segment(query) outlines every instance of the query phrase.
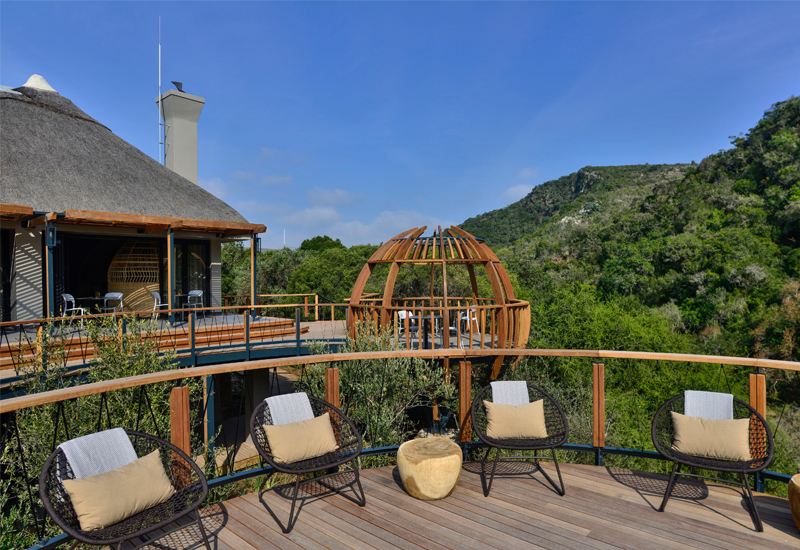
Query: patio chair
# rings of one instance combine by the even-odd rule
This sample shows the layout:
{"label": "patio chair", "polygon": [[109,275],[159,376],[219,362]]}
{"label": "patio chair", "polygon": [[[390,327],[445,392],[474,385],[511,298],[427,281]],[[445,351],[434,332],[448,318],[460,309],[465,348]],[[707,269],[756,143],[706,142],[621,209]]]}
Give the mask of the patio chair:
{"label": "patio chair", "polygon": [[[203,301],[203,290],[190,290],[187,296],[187,301],[183,303],[183,309],[192,308],[201,308],[204,318],[205,318],[205,310],[202,310],[204,306]],[[194,299],[198,301],[191,301]]]}
{"label": "patio chair", "polygon": [[[101,546],[110,546],[120,549],[124,543],[140,537],[142,541],[136,548],[141,548],[170,533],[182,529],[188,525],[167,527],[180,518],[188,515],[198,526],[206,549],[210,550],[208,539],[197,510],[207,496],[208,488],[204,475],[195,463],[177,447],[159,438],[139,432],[117,428],[70,440],[61,445],[47,458],[39,479],[39,493],[47,513],[62,530],[76,541],[73,547],[80,543]],[[112,471],[118,476],[120,468],[130,468],[135,460],[140,465],[145,462],[151,466],[157,463],[158,457],[163,467],[160,482],[172,485],[167,499],[112,524],[83,530],[82,521],[88,528],[93,520],[80,505],[80,500],[75,500],[82,514],[80,518],[70,497],[70,492],[77,498],[74,486],[64,487],[72,480],[86,480],[93,476],[95,489],[99,481],[105,482]],[[108,491],[108,508],[116,508],[126,495],[110,487]],[[141,485],[150,489],[158,484],[149,482]],[[101,506],[95,499],[92,507]],[[159,455],[153,456],[154,451],[159,451]]]}
{"label": "patio chair", "polygon": [[[471,411],[474,428],[480,440],[488,446],[481,462],[481,474],[485,496],[489,495],[495,474],[498,461],[534,461],[534,464],[561,497],[566,493],[555,450],[567,441],[569,431],[566,416],[563,410],[551,395],[541,388],[523,381],[508,381],[504,382],[494,382],[480,390],[473,401]],[[542,451],[550,448],[552,456],[542,456],[537,453],[532,456],[516,456],[500,457],[500,450],[521,451]],[[553,460],[559,479],[560,488],[539,465],[539,460]],[[496,452],[490,475],[487,482],[485,467],[486,461],[492,448]],[[503,406],[526,407],[526,409],[493,409],[491,427],[487,410],[492,404]],[[516,421],[504,411],[516,416]],[[535,403],[542,402],[541,409]],[[541,429],[542,422],[546,430]]]}
{"label": "patio chair", "polygon": [[157,292],[151,291],[152,296],[153,294],[154,302],[153,312],[153,316],[155,319],[160,311],[160,308],[169,308],[169,303],[162,303],[161,299],[161,295]]}
{"label": "patio chair", "polygon": [[[120,313],[123,311],[123,293],[119,292],[110,292],[105,294],[103,302],[104,306],[100,308],[101,312],[105,313],[110,312],[116,312],[118,309]],[[114,306],[108,306],[108,301],[119,301],[118,305]]]}
{"label": "patio chair", "polygon": [[406,325],[405,321],[407,317],[409,319],[408,330],[409,333],[419,333],[419,327],[412,318],[414,315],[413,311],[401,310],[397,312],[398,317],[399,329],[400,332],[404,333],[406,329]]}
{"label": "patio chair", "polygon": [[[742,487],[757,531],[764,531],[747,478],[747,474],[754,474],[767,468],[772,459],[774,451],[773,435],[764,417],[748,404],[728,394],[710,392],[688,391],[668,400],[657,411],[652,424],[652,437],[656,450],[664,457],[674,463],[662,504],[658,511],[663,512],[671,495],[678,476],[709,479]],[[703,436],[703,432],[691,432],[676,439],[676,421],[684,423],[686,417],[703,421],[705,428],[717,433],[727,433],[725,448],[702,449],[703,453],[689,452],[700,443],[702,447],[710,447],[712,438]],[[718,472],[726,472],[738,475],[740,482],[725,479],[680,471],[683,466]],[[738,440],[745,451],[736,456],[729,447]],[[729,423],[744,419],[742,434]],[[720,420],[728,423],[720,426]],[[723,455],[730,455],[725,458],[718,458]]]}
{"label": "patio chair", "polygon": [[[76,301],[72,294],[62,294],[62,299],[64,303],[62,310],[62,315],[66,317],[69,313],[73,317],[77,312],[77,315],[83,316],[87,314],[85,308],[80,307],[76,307]],[[81,327],[83,324],[83,319],[81,319]],[[72,307],[69,307],[70,303]]]}
{"label": "patio chair", "polygon": [[[259,489],[259,497],[264,485],[272,474],[279,472],[296,476],[288,521],[285,528],[273,512],[269,510],[285,534],[293,529],[300,509],[295,513],[297,497],[301,485],[308,483],[318,483],[327,478],[345,473],[354,473],[354,481],[344,485],[353,488],[357,483],[360,501],[341,493],[341,489],[323,484],[326,488],[342,495],[362,507],[367,503],[360,480],[358,459],[362,450],[362,438],[354,423],[337,408],[321,399],[302,393],[294,393],[267,398],[252,413],[250,424],[252,439],[260,455],[273,469],[270,475],[266,476]],[[305,452],[307,458],[294,461],[288,458],[286,439],[279,438],[274,428],[280,428],[285,425],[291,425],[290,430],[284,430],[282,434],[291,433],[294,439],[292,449],[297,453],[298,443],[309,443],[318,452],[327,451],[318,456],[313,456],[316,452]],[[332,439],[320,448],[319,443],[325,437],[318,437],[320,427],[328,433],[332,428],[332,434],[326,433]],[[305,475],[327,470],[324,475],[302,480]],[[338,466],[351,463],[350,469],[338,471]],[[322,419],[326,414],[330,425]],[[315,434],[308,438],[311,429]]]}

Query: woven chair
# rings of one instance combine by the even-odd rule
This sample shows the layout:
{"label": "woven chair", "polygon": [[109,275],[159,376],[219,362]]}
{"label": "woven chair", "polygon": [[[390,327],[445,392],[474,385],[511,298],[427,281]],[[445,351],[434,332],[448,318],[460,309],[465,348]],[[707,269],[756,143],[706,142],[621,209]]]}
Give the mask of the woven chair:
{"label": "woven chair", "polygon": [[[542,439],[492,439],[485,433],[488,424],[484,400],[493,401],[491,384],[482,388],[473,401],[471,408],[474,429],[481,441],[487,445],[487,449],[481,461],[481,473],[485,496],[489,496],[498,461],[528,461],[533,460],[536,467],[553,487],[559,495],[563,496],[565,492],[564,484],[557,459],[555,449],[567,441],[569,430],[566,415],[554,398],[543,389],[527,383],[529,402],[543,400],[547,437]],[[542,451],[550,448],[552,456],[542,456],[537,453],[533,456],[516,456],[500,457],[500,450],[521,451]],[[558,486],[539,465],[538,460],[553,460],[560,481]],[[496,453],[489,478],[487,483],[485,465],[491,449],[495,449]]]}
{"label": "woven chair", "polygon": [[[673,461],[673,467],[662,503],[658,511],[663,512],[671,495],[678,476],[701,478],[718,481],[738,486],[743,488],[755,526],[758,531],[764,531],[747,477],[748,474],[754,474],[767,468],[772,459],[774,451],[774,442],[772,433],[764,417],[748,404],[738,399],[733,398],[733,419],[743,419],[750,418],[750,444],[751,460],[739,462],[681,454],[673,449],[674,426],[670,410],[684,415],[684,394],[680,394],[666,401],[657,411],[652,424],[652,437],[656,450],[667,459]],[[716,477],[680,472],[683,466],[714,471],[738,474],[740,482]]]}
{"label": "woven chair", "polygon": [[[275,514],[269,510],[285,534],[289,533],[293,528],[299,514],[299,509],[295,512],[297,498],[300,486],[310,482],[319,482],[326,478],[344,473],[354,473],[355,480],[345,486],[357,485],[361,497],[360,501],[344,495],[362,507],[366,504],[365,496],[360,480],[358,462],[363,446],[361,436],[354,423],[337,408],[324,400],[307,395],[315,418],[329,412],[333,430],[338,446],[338,450],[316,458],[288,464],[275,462],[263,426],[274,424],[267,401],[263,401],[252,413],[250,427],[253,440],[260,455],[273,469],[265,478],[259,489],[259,495],[270,476],[279,472],[296,476],[289,518],[285,527],[280,522]],[[302,480],[303,476],[324,470],[328,471],[324,475]],[[350,469],[337,472],[338,466],[352,462]],[[341,494],[339,488],[325,486],[333,491]]]}
{"label": "woven chair", "polygon": [[[158,449],[165,469],[176,492],[169,500],[141,512],[106,528],[87,531],[81,530],[78,518],[61,480],[76,478],[61,448],[53,452],[46,461],[39,479],[39,493],[46,511],[56,524],[75,541],[73,548],[79,543],[101,546],[115,546],[120,550],[124,543],[166,527],[181,517],[189,515],[198,526],[206,549],[210,550],[209,542],[197,510],[207,496],[208,486],[203,473],[189,457],[175,446],[158,437],[125,429],[137,454],[140,458]],[[149,545],[164,536],[187,526],[179,526],[158,534],[153,538],[145,539],[137,548]]]}

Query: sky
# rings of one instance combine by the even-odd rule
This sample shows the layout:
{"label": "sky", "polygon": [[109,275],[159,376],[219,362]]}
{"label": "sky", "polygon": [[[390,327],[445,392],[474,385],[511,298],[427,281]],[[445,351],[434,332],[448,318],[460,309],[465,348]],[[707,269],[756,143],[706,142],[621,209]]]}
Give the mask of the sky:
{"label": "sky", "polygon": [[535,186],[590,166],[692,162],[730,146],[730,137],[748,131],[772,104],[800,93],[800,3],[794,2],[620,2],[4,2],[0,3],[0,84],[18,88],[34,73],[116,134],[155,159],[159,157],[158,72],[159,16],[161,20],[162,91],[171,88],[170,80],[182,81],[185,92],[206,98],[198,126],[199,184],[233,206],[251,222],[266,224],[262,247],[291,247],[323,233],[347,244],[378,244],[411,227],[455,224],[522,199]]}

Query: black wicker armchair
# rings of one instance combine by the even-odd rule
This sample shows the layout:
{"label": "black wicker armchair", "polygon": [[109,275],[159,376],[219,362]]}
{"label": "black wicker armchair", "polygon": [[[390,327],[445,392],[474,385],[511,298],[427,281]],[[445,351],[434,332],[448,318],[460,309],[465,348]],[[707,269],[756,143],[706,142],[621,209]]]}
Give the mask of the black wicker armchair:
{"label": "black wicker armchair", "polygon": [[[719,481],[738,486],[743,488],[755,526],[758,531],[764,531],[747,477],[748,474],[754,474],[767,468],[772,459],[774,451],[774,442],[772,433],[767,422],[754,408],[739,399],[733,398],[733,419],[750,419],[750,427],[749,436],[751,460],[738,462],[682,454],[673,449],[674,426],[670,411],[684,414],[684,394],[680,394],[666,401],[658,410],[652,422],[652,437],[656,450],[667,459],[674,462],[667,488],[659,512],[663,512],[671,495],[677,476],[692,477]],[[740,482],[698,474],[679,472],[684,466],[706,470],[738,474]]]}
{"label": "black wicker armchair", "polygon": [[[487,445],[487,449],[481,461],[481,473],[485,496],[489,495],[496,470],[498,460],[507,461],[528,461],[533,460],[536,467],[553,487],[559,495],[563,496],[565,492],[564,484],[555,452],[555,448],[564,444],[567,440],[569,431],[568,424],[564,411],[551,395],[544,390],[531,384],[527,384],[530,403],[539,400],[543,400],[547,437],[540,439],[492,439],[487,435],[486,430],[488,424],[484,400],[492,401],[492,390],[491,385],[486,386],[478,393],[473,401],[471,408],[474,429],[481,441]],[[551,449],[552,456],[541,456],[537,453],[533,456],[518,456],[500,457],[500,450],[523,451],[539,451]],[[545,471],[539,467],[539,460],[552,460],[555,465],[559,480],[558,486]],[[488,481],[486,479],[485,464],[491,449],[495,449],[496,453]]]}
{"label": "black wicker armchair", "polygon": [[[81,530],[79,520],[61,480],[76,478],[62,450],[57,448],[46,461],[39,479],[39,493],[47,512],[53,520],[64,532],[75,540],[73,547],[79,542],[92,545],[122,547],[123,543],[167,527],[181,517],[191,515],[198,526],[206,548],[210,550],[209,542],[197,510],[207,496],[208,486],[204,475],[197,465],[183,452],[173,445],[152,435],[126,430],[136,453],[140,458],[158,449],[165,469],[176,493],[168,500],[108,527],[101,529],[86,531]],[[157,537],[146,540],[134,548],[145,546],[166,535],[186,527],[182,525],[158,533]]]}
{"label": "black wicker armchair", "polygon": [[[358,460],[363,447],[362,438],[354,423],[337,408],[324,400],[307,395],[315,418],[328,413],[338,448],[337,450],[315,458],[287,464],[275,462],[263,425],[274,425],[268,404],[265,400],[253,411],[250,427],[253,441],[259,453],[272,468],[272,472],[262,481],[259,493],[271,475],[279,472],[296,476],[288,521],[285,528],[272,511],[268,510],[277,521],[284,533],[289,533],[293,528],[299,514],[299,509],[295,512],[297,498],[300,486],[310,482],[319,482],[329,477],[346,473],[354,473],[354,480],[344,486],[357,485],[360,496],[360,501],[345,495],[362,507],[366,504],[365,495],[360,481]],[[323,471],[328,471],[323,475],[301,480],[305,475]],[[350,469],[338,471],[338,466],[352,462]],[[340,488],[327,487],[333,491],[340,492]]]}

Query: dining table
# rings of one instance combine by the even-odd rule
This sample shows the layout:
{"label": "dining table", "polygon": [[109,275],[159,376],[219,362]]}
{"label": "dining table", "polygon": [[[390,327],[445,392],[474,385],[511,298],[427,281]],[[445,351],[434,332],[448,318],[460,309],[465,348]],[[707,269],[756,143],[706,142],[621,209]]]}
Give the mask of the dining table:
{"label": "dining table", "polygon": [[[77,297],[76,300],[79,303],[86,303],[93,302],[88,308],[86,308],[89,314],[95,313],[95,306],[94,302],[101,302],[105,302],[106,299],[104,295],[99,296],[95,296]],[[101,307],[98,303],[96,307]]]}

